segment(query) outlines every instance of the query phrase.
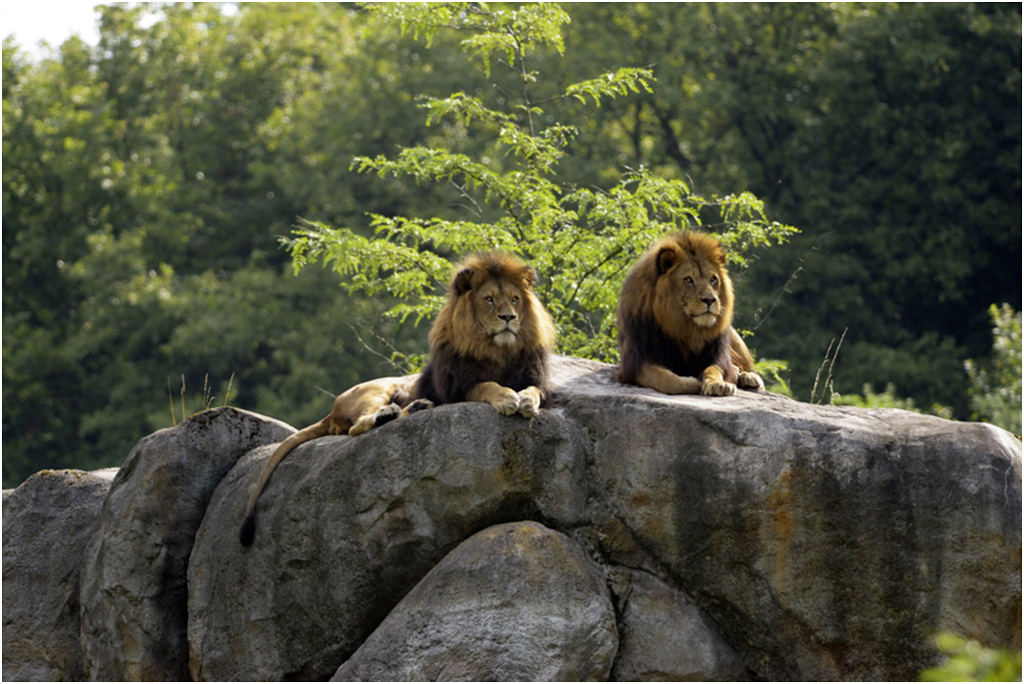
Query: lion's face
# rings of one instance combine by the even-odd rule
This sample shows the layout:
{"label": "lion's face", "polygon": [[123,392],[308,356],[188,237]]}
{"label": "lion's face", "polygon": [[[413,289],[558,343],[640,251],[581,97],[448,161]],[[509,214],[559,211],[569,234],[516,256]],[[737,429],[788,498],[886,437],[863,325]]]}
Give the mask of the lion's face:
{"label": "lion's face", "polygon": [[717,323],[722,310],[720,294],[721,278],[717,265],[705,258],[684,253],[663,274],[658,283],[659,300],[664,299],[665,313],[669,316],[685,316],[701,327],[712,327]]}
{"label": "lion's face", "polygon": [[656,256],[657,279],[655,284],[654,313],[662,327],[681,337],[686,337],[684,330],[695,328],[717,334],[720,327],[731,324],[731,289],[728,284],[728,275],[724,268],[724,253],[718,246],[696,242],[681,243],[669,241],[661,247]]}
{"label": "lion's face", "polygon": [[533,271],[519,260],[507,255],[494,254],[471,257],[462,265],[453,278],[449,298],[430,333],[432,349],[437,345],[445,345],[467,356],[501,362],[524,350],[549,349],[553,346],[555,334],[553,322],[531,289],[535,278]]}
{"label": "lion's face", "polygon": [[478,332],[489,339],[492,343],[500,347],[514,347],[518,341],[522,322],[524,294],[518,287],[504,280],[490,280],[468,294]]}

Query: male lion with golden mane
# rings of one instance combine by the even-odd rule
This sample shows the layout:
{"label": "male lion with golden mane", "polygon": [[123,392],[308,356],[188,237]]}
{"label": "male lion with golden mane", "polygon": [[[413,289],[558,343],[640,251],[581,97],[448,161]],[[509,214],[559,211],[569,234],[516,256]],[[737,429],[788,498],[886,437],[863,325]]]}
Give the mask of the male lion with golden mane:
{"label": "male lion with golden mane", "polygon": [[618,309],[618,321],[621,362],[616,378],[619,382],[644,386],[666,394],[734,395],[737,385],[746,389],[764,389],[763,380],[756,373],[750,352],[731,324],[733,313],[733,289],[725,266],[726,253],[716,239],[701,232],[687,232],[662,238],[636,264],[624,282]]}
{"label": "male lion with golden mane", "polygon": [[447,301],[434,322],[428,337],[430,358],[422,374],[374,380],[354,386],[336,398],[331,415],[285,439],[266,462],[253,489],[239,536],[242,545],[251,546],[255,535],[255,509],[258,498],[275,468],[290,451],[307,441],[332,434],[356,436],[392,420],[435,405],[468,401],[486,402],[503,415],[519,414],[531,419],[548,401],[547,361],[556,338],[553,321],[533,292],[535,272],[515,257],[500,253],[472,256],[454,270]]}

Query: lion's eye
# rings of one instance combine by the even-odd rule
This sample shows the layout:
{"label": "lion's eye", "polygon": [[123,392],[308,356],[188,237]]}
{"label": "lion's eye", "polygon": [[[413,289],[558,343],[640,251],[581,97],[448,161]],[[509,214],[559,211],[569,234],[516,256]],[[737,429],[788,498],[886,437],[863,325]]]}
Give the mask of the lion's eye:
{"label": "lion's eye", "polygon": [[710,284],[713,286],[717,286],[718,282],[718,278],[713,276],[710,280]]}
{"label": "lion's eye", "polygon": [[514,295],[511,299],[511,303],[514,305],[515,305],[519,303],[519,297],[515,296]]}
{"label": "lion's eye", "polygon": [[485,296],[485,301],[489,304],[494,304],[494,298],[491,296],[487,296],[486,298]]}
{"label": "lion's eye", "polygon": [[684,277],[684,282],[689,285],[692,286],[694,285],[694,280],[690,277]]}

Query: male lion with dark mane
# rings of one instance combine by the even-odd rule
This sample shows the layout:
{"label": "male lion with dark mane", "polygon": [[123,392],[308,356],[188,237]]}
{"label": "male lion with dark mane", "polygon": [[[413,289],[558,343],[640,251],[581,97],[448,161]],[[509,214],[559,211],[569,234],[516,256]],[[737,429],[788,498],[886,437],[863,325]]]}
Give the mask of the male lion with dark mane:
{"label": "male lion with dark mane", "polygon": [[450,284],[449,297],[434,322],[428,336],[430,357],[422,374],[374,380],[354,386],[336,398],[331,415],[285,439],[266,462],[253,489],[239,536],[242,545],[251,546],[255,535],[255,509],[258,498],[277,465],[294,448],[310,440],[329,435],[356,436],[392,420],[435,405],[468,401],[488,403],[504,416],[518,414],[531,419],[548,402],[549,390],[547,375],[548,356],[555,343],[555,328],[549,315],[533,292],[535,272],[515,257],[500,252],[469,257],[455,272]]}
{"label": "male lion with dark mane", "polygon": [[750,352],[731,324],[733,313],[733,290],[725,265],[727,254],[716,239],[701,232],[687,232],[662,238],[636,264],[624,282],[618,309],[618,335],[622,360],[616,378],[618,382],[641,385],[666,394],[696,394],[726,396],[734,394],[737,386],[747,389],[764,389],[763,380],[756,373]]}

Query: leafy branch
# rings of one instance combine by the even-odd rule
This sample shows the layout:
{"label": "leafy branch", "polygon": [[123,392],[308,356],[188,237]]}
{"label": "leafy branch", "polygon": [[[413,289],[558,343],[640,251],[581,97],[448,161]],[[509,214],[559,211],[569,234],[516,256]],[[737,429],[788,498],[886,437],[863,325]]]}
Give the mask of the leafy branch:
{"label": "leafy branch", "polygon": [[[516,253],[533,266],[542,278],[537,292],[558,325],[561,352],[610,361],[618,359],[613,317],[624,274],[651,242],[669,232],[698,226],[717,234],[739,265],[750,250],[785,240],[796,229],[768,220],[763,203],[750,193],[704,197],[693,193],[686,181],[657,178],[645,168],[625,169],[621,178],[607,189],[583,188],[560,176],[557,167],[577,133],[575,126],[554,121],[541,106],[571,98],[585,104],[651,90],[653,76],[648,69],[625,68],[568,86],[545,100],[534,100],[532,90],[541,77],[528,67],[533,52],[544,48],[564,52],[561,30],[570,18],[554,4],[527,5],[515,10],[492,10],[482,4],[456,3],[431,4],[405,3],[374,9],[430,43],[440,30],[450,29],[470,33],[461,46],[506,97],[498,110],[461,91],[446,98],[423,98],[429,126],[448,120],[491,136],[505,163],[475,159],[452,150],[421,146],[403,149],[395,156],[357,157],[351,167],[360,172],[454,186],[470,220],[370,216],[374,235],[368,239],[347,228],[336,229],[317,223],[305,223],[289,242],[297,269],[316,262],[328,262],[341,275],[349,292],[386,293],[398,301],[385,315],[419,321],[435,314],[443,303],[444,284],[452,265],[446,256],[498,249]],[[505,66],[523,86],[516,96],[492,78],[492,64]],[[537,131],[534,122],[544,120],[550,123]]]}

